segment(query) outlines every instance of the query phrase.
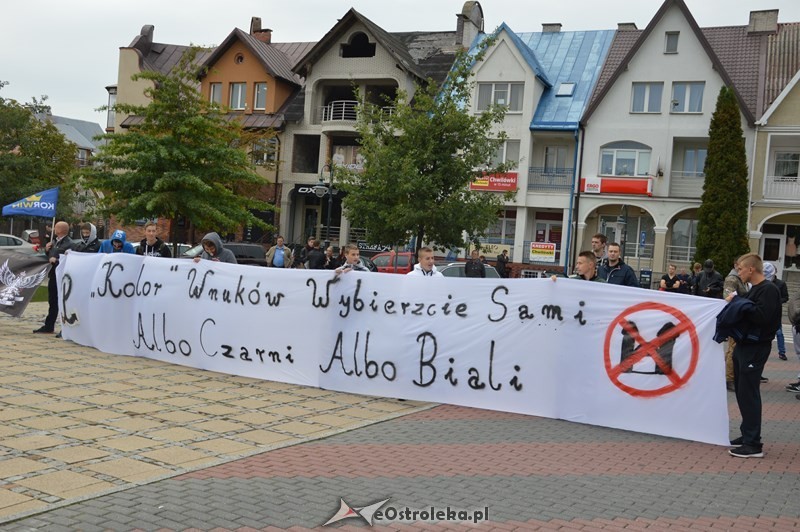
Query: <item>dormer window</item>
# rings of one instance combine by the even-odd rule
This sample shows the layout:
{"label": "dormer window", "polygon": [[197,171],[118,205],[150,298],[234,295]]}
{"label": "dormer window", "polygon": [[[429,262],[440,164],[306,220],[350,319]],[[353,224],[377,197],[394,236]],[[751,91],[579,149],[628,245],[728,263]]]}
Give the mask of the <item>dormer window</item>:
{"label": "dormer window", "polygon": [[664,54],[678,54],[678,48],[679,32],[666,32],[665,37],[665,45]]}
{"label": "dormer window", "polygon": [[362,32],[356,32],[351,36],[350,41],[346,44],[342,44],[340,50],[341,57],[345,58],[374,57],[376,52],[376,43],[370,43],[367,35]]}

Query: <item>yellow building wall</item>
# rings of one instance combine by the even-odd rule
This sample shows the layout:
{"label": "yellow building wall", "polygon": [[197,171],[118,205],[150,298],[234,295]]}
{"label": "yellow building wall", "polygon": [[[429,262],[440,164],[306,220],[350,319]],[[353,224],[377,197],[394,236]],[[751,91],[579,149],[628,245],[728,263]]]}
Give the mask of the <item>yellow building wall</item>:
{"label": "yellow building wall", "polygon": [[[246,109],[242,112],[246,114],[259,113],[263,112],[267,114],[276,112],[292,92],[292,87],[287,83],[277,80],[267,73],[258,58],[241,42],[235,42],[231,46],[209,70],[206,76],[202,79],[201,90],[204,98],[210,98],[210,83],[222,83],[222,105],[227,106],[230,102],[230,83],[246,83]],[[254,111],[255,93],[255,83],[267,82],[267,95],[265,105],[265,110]],[[237,63],[235,59],[240,53],[243,58],[242,63]]]}

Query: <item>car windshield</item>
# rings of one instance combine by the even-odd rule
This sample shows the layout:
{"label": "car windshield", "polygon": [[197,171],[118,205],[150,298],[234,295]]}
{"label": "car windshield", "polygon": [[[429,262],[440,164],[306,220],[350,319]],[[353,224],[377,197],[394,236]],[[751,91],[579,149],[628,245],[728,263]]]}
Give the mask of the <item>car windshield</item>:
{"label": "car windshield", "polygon": [[195,246],[184,252],[181,256],[186,257],[193,258],[201,254],[203,250],[202,244],[199,244]]}

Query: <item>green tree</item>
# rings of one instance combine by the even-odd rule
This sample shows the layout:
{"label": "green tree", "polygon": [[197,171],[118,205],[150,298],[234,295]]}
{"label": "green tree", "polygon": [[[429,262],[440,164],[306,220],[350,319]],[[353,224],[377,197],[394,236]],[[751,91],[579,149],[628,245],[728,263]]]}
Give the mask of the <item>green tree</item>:
{"label": "green tree", "polygon": [[336,171],[344,182],[341,186],[347,193],[342,203],[353,226],[365,228],[370,242],[388,244],[403,244],[415,236],[417,251],[424,241],[441,248],[466,245],[465,240],[475,242],[496,219],[502,204],[502,197],[492,193],[469,191],[469,183],[484,173],[507,171],[506,166],[489,162],[506,137],[504,132],[491,133],[503,119],[506,108],[494,106],[478,115],[471,112],[470,99],[474,84],[471,80],[473,64],[482,60],[493,39],[486,39],[474,55],[460,51],[442,88],[431,80],[416,89],[412,97],[400,89],[395,99],[383,103],[393,109],[389,114],[383,106],[366,103],[361,94],[357,127],[360,137],[360,152],[365,158],[362,173],[349,173],[337,167]]}
{"label": "green tree", "polygon": [[268,182],[258,174],[247,148],[272,136],[273,132],[255,132],[244,130],[239,121],[226,118],[224,110],[204,99],[198,89],[196,59],[199,49],[193,48],[185,54],[177,66],[168,74],[149,71],[137,74],[132,78],[152,81],[154,85],[144,91],[150,102],[147,106],[117,103],[115,112],[140,117],[139,123],[124,134],[108,134],[95,160],[95,166],[86,172],[87,185],[107,192],[100,207],[104,214],[112,214],[124,223],[131,223],[137,219],[160,217],[171,219],[183,216],[197,228],[232,232],[245,225],[268,226],[251,212],[273,210],[271,205],[256,198],[259,188]]}
{"label": "green tree", "polygon": [[[72,204],[70,200],[75,168],[76,146],[65,138],[51,122],[37,119],[32,111],[43,109],[44,96],[39,100],[33,99],[33,104],[21,104],[14,100],[0,97],[0,205],[5,205],[34,193],[57,186],[61,187],[57,211],[59,217],[70,218]],[[8,83],[0,81],[0,89]]]}
{"label": "green tree", "polygon": [[709,145],[704,169],[705,181],[698,216],[698,230],[695,261],[701,262],[711,257],[718,269],[726,270],[736,258],[749,251],[747,234],[748,192],[748,171],[740,110],[733,90],[723,86],[719,94],[716,108],[712,116],[709,132]]}

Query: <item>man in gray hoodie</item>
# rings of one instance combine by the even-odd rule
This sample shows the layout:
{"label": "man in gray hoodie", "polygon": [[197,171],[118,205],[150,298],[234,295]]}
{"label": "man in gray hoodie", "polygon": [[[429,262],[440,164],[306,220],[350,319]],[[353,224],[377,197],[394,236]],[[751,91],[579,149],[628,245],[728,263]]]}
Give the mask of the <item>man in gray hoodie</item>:
{"label": "man in gray hoodie", "polygon": [[199,262],[201,259],[238,264],[235,256],[233,252],[225,248],[219,235],[215,231],[205,235],[202,240],[203,252],[194,258],[194,262]]}

